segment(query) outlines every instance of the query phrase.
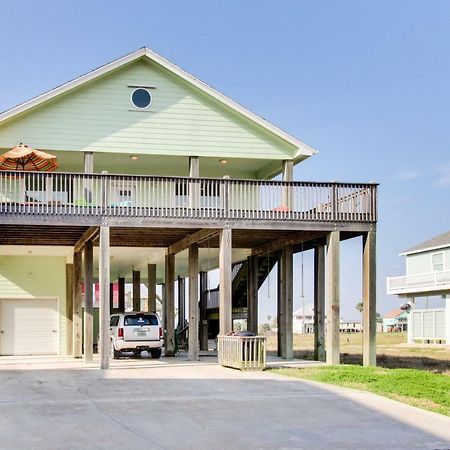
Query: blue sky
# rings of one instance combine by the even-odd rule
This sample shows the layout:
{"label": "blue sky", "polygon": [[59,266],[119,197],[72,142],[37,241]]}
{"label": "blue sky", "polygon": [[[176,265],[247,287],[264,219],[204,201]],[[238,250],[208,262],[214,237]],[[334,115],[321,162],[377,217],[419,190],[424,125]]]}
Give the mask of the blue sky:
{"label": "blue sky", "polygon": [[[450,218],[450,44],[450,2],[405,0],[368,2],[357,1],[247,0],[221,2],[203,1],[77,1],[70,2],[47,0],[43,2],[17,0],[1,3],[2,39],[0,46],[0,111],[5,109],[137,48],[148,46],[239,102],[317,149],[321,153],[295,168],[296,180],[376,181],[380,183],[380,219],[378,231],[378,309],[382,312],[397,306],[400,302],[385,295],[385,276],[403,273],[404,263],[398,252],[449,228]],[[354,306],[360,298],[360,240],[353,240],[342,245],[342,310],[345,317],[356,317]],[[261,289],[261,317],[274,312],[274,274],[270,286]],[[305,303],[312,301],[311,254],[304,257],[305,277]],[[300,255],[295,260],[296,273],[295,306],[300,306]]]}

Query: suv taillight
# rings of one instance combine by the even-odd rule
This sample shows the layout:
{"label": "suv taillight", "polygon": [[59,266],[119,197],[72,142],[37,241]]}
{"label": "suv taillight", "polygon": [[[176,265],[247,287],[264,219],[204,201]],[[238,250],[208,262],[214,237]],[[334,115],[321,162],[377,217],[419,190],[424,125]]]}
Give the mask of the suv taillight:
{"label": "suv taillight", "polygon": [[122,328],[118,328],[118,337],[119,339],[123,339],[124,337],[124,329]]}
{"label": "suv taillight", "polygon": [[162,339],[163,337],[163,331],[162,327],[159,327],[159,338]]}

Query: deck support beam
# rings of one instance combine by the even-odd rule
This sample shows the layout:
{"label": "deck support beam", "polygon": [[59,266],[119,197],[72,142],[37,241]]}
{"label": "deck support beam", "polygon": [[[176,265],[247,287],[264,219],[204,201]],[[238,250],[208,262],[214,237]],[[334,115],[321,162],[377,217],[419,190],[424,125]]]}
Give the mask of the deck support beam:
{"label": "deck support beam", "polygon": [[82,293],[81,289],[82,269],[82,252],[75,252],[73,258],[73,358],[82,358]]}
{"label": "deck support beam", "polygon": [[208,290],[208,272],[202,271],[200,274],[200,298],[199,309],[200,317],[199,324],[200,346],[200,350],[207,351],[208,349],[208,314],[207,310]]}
{"label": "deck support beam", "polygon": [[363,319],[362,323],[363,327],[363,366],[376,366],[376,231],[369,231],[363,235]]}
{"label": "deck support beam", "polygon": [[147,312],[156,312],[156,287],[157,283],[156,276],[156,268],[157,270],[156,264],[148,264],[147,269],[148,281],[147,285],[148,291],[148,295]]}
{"label": "deck support beam", "polygon": [[140,299],[141,292],[140,271],[133,270],[132,273],[132,295],[133,307],[133,311],[141,311],[141,297]]}
{"label": "deck support beam", "polygon": [[229,228],[223,228],[219,234],[219,335],[223,336],[232,331],[232,230]]}
{"label": "deck support beam", "polygon": [[165,257],[165,314],[166,320],[165,327],[166,331],[165,348],[165,356],[174,356],[175,348],[175,331],[174,327],[175,313],[174,289],[175,277],[175,254],[167,254]]}
{"label": "deck support beam", "polygon": [[99,341],[100,365],[101,369],[109,369],[110,344],[109,331],[110,312],[109,308],[110,288],[110,230],[108,226],[101,226],[100,229],[99,254],[99,287],[100,293],[99,329],[100,343]]}
{"label": "deck support beam", "polygon": [[189,323],[188,346],[188,350],[189,360],[193,361],[197,361],[199,356],[199,304],[198,300],[199,288],[199,284],[198,280],[199,276],[199,267],[198,246],[194,244],[189,247]]}
{"label": "deck support beam", "polygon": [[118,312],[121,313],[125,312],[125,278],[119,276],[118,281]]}
{"label": "deck support beam", "polygon": [[318,361],[325,361],[325,245],[318,245],[314,250],[314,359]]}
{"label": "deck support beam", "polygon": [[183,238],[177,242],[171,245],[168,249],[168,253],[177,254],[189,248],[193,244],[198,244],[203,241],[207,240],[211,238],[219,233],[219,229],[210,229],[206,228],[197,231]]}
{"label": "deck support beam", "polygon": [[247,259],[247,324],[247,330],[252,332],[258,334],[258,256],[249,256]]}
{"label": "deck support beam", "polygon": [[327,298],[326,333],[326,363],[332,365],[336,365],[340,363],[340,344],[339,340],[340,336],[340,231],[332,231],[327,236],[326,261]]}
{"label": "deck support beam", "polygon": [[66,263],[66,327],[67,331],[66,338],[66,351],[67,355],[73,354],[73,263]]}
{"label": "deck support beam", "polygon": [[293,359],[293,249],[291,245],[288,245],[283,247],[280,260],[278,273],[279,277],[278,282],[279,307],[280,309],[278,329],[280,349],[279,350],[280,356],[285,359]]}
{"label": "deck support beam", "polygon": [[93,265],[93,246],[92,239],[86,242],[84,249],[84,277],[85,297],[84,320],[84,361],[90,364],[93,360],[93,284],[94,280]]}

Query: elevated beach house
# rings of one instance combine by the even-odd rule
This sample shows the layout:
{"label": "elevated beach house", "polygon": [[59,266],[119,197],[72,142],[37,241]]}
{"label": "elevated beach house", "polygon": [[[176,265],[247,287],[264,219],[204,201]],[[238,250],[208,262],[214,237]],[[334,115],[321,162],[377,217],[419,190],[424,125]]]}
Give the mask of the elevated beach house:
{"label": "elevated beach house", "polygon": [[[143,282],[148,287],[148,308],[154,311],[157,286],[162,284],[166,356],[174,355],[176,330],[188,334],[190,359],[197,359],[199,348],[206,348],[208,336],[224,335],[232,330],[233,318],[247,318],[247,328],[257,331],[258,289],[273,264],[278,263],[278,308],[279,356],[292,358],[294,252],[315,249],[315,317],[317,358],[339,364],[339,249],[341,240],[363,236],[364,363],[375,364],[375,243],[377,211],[376,184],[293,181],[293,166],[314,155],[314,150],[148,49],[142,48],[0,114],[0,149],[3,153],[20,144],[54,155],[60,167],[55,171],[0,170],[0,355],[44,353],[67,354],[92,360],[92,349],[98,338],[93,332],[93,285],[99,283],[100,357],[102,369],[109,365],[109,317],[111,309],[124,310],[124,283],[133,283],[133,309],[141,311],[140,286]],[[209,289],[207,272],[219,268],[220,282],[215,294]],[[325,308],[328,333],[325,341]],[[185,278],[190,284],[185,297]],[[281,181],[272,180],[281,173]],[[117,300],[109,295],[117,291]]]}
{"label": "elevated beach house", "polygon": [[[406,274],[401,276],[387,277],[387,293],[398,297],[403,300],[407,318],[408,343],[443,343],[450,344],[450,232],[446,232],[416,245],[400,254],[400,256],[405,256],[406,264]],[[442,306],[437,308],[416,308],[416,300],[420,298],[437,297],[442,297]]]}

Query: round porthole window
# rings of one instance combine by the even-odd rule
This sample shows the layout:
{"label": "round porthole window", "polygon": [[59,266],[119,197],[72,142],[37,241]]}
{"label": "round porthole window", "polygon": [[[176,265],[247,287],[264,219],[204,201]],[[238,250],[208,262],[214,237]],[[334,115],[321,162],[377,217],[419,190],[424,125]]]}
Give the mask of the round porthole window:
{"label": "round porthole window", "polygon": [[145,109],[149,107],[151,103],[152,99],[150,92],[146,89],[142,88],[138,88],[133,91],[131,98],[132,104],[137,108],[141,109]]}

